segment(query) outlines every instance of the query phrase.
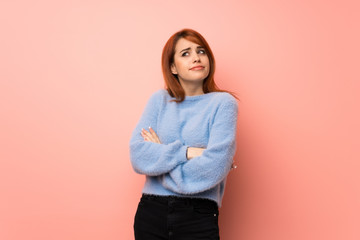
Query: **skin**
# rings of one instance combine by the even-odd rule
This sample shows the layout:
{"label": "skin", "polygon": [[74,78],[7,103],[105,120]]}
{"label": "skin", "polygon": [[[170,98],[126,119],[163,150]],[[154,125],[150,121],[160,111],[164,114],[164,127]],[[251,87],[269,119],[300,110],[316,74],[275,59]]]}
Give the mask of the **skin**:
{"label": "skin", "polygon": [[[177,75],[179,81],[185,92],[185,96],[191,96],[204,94],[203,89],[203,82],[205,78],[209,75],[210,70],[210,66],[209,59],[206,53],[204,48],[197,44],[187,40],[181,37],[178,41],[175,47],[174,62],[171,66],[171,72]],[[203,69],[190,69],[197,65],[203,66]]]}
{"label": "skin", "polygon": [[[179,81],[185,92],[185,96],[192,96],[204,94],[203,89],[203,81],[208,75],[210,71],[210,66],[209,59],[206,53],[204,48],[197,44],[187,40],[181,37],[178,41],[175,47],[174,62],[171,66],[171,72],[177,75]],[[148,141],[156,143],[161,144],[161,142],[158,136],[153,129],[149,126],[149,130],[142,129],[141,134],[145,141]],[[187,147],[187,159],[189,160],[197,156],[201,156],[205,148]],[[193,69],[191,68],[199,65],[203,68]]]}

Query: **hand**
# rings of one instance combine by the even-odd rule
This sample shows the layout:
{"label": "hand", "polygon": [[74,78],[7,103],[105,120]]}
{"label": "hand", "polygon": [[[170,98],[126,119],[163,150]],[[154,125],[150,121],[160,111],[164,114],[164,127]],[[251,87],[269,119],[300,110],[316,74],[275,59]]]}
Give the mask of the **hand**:
{"label": "hand", "polygon": [[187,159],[189,160],[195,157],[201,156],[203,152],[206,148],[189,147],[188,147],[187,150]]}
{"label": "hand", "polygon": [[155,132],[151,127],[149,127],[149,131],[148,131],[144,129],[142,129],[141,134],[145,141],[148,141],[161,144],[161,142],[159,138]]}

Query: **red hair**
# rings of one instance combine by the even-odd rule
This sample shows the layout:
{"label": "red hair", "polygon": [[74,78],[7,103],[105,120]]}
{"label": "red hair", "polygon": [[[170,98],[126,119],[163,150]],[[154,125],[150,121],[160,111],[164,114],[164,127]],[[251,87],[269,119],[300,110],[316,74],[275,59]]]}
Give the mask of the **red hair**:
{"label": "red hair", "polygon": [[170,67],[174,61],[175,47],[179,39],[183,38],[190,41],[202,46],[205,50],[209,59],[210,70],[208,76],[204,79],[203,84],[203,93],[216,92],[227,92],[234,96],[237,100],[237,98],[234,93],[227,91],[219,89],[216,84],[214,80],[215,66],[215,61],[214,56],[207,42],[203,36],[199,33],[194,30],[185,28],[173,34],[168,40],[165,45],[163,49],[162,56],[162,70],[166,87],[166,89],[171,96],[176,98],[175,102],[182,102],[185,98],[185,92],[178,79],[176,75],[171,72]]}

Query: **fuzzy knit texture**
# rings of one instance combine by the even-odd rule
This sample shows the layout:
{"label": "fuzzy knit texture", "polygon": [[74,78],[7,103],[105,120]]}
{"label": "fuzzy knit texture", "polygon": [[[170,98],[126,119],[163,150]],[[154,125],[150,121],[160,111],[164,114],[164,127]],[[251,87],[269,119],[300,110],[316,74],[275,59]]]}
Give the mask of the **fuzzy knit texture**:
{"label": "fuzzy knit texture", "polygon": [[[236,99],[227,92],[214,92],[193,96],[186,96],[184,102],[178,103],[169,101],[176,98],[171,97],[165,89],[160,89],[151,96],[139,121],[133,131],[130,141],[130,157],[133,168],[137,173],[146,175],[146,180],[143,189],[143,193],[154,195],[188,197],[209,199],[215,201],[220,208],[225,188],[226,178],[231,168],[236,148],[236,130],[238,111],[238,105]],[[150,125],[159,137],[161,144],[145,141],[141,135],[141,128],[148,130]],[[200,156],[188,160],[186,156],[188,146],[206,148]]]}

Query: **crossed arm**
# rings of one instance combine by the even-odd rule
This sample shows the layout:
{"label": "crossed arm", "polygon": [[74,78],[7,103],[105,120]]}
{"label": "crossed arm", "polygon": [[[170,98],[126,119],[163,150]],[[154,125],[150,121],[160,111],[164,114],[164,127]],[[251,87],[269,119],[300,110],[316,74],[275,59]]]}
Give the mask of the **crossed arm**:
{"label": "crossed arm", "polygon": [[217,110],[212,122],[208,143],[206,148],[198,148],[185,145],[180,139],[165,144],[161,142],[154,129],[150,128],[145,130],[141,126],[153,126],[157,123],[158,113],[157,109],[152,106],[159,106],[158,100],[155,95],[150,100],[145,110],[132,135],[130,142],[130,156],[133,168],[137,173],[156,178],[167,189],[182,194],[194,194],[208,190],[219,184],[225,178],[232,167],[234,153],[236,147],[235,143],[237,112],[237,104],[235,100],[224,100]]}
{"label": "crossed arm", "polygon": [[[161,142],[158,136],[154,130],[150,127],[149,126],[149,131],[146,130],[142,128],[141,133],[141,134],[145,141],[161,144]],[[186,156],[188,160],[189,160],[195,157],[201,156],[203,152],[206,148],[188,147],[187,150]]]}

